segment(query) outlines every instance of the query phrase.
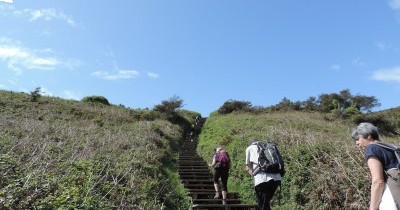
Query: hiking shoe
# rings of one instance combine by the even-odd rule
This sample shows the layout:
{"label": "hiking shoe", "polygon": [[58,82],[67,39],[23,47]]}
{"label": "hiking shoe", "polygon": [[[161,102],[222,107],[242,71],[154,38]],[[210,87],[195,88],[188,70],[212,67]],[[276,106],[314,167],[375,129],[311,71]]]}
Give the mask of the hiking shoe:
{"label": "hiking shoe", "polygon": [[220,193],[216,192],[214,198],[215,199],[219,199],[219,194]]}

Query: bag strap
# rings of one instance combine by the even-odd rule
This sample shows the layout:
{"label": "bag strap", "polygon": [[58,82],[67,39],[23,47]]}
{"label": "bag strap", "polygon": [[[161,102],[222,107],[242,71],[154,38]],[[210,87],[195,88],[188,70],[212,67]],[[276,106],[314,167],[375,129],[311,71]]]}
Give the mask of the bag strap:
{"label": "bag strap", "polygon": [[[260,141],[255,141],[257,142],[253,142],[252,145],[256,145],[257,147],[257,152],[260,157],[261,154],[260,153],[262,149],[265,149]],[[255,176],[257,174],[261,171],[261,167],[258,165],[261,163],[257,163],[255,168],[253,170],[252,176]]]}
{"label": "bag strap", "polygon": [[389,144],[381,142],[375,142],[377,143],[373,143],[383,148],[389,149],[389,150],[393,151],[397,159],[398,163],[397,168],[400,169],[400,148],[395,146],[396,145],[390,144]]}

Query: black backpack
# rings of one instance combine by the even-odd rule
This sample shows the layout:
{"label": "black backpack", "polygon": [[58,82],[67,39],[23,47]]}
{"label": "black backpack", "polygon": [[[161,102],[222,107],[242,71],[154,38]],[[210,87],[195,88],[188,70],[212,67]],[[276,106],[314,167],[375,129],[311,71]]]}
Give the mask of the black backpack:
{"label": "black backpack", "polygon": [[253,176],[262,171],[262,172],[271,173],[279,173],[283,177],[285,173],[283,157],[281,155],[278,149],[276,144],[272,142],[264,142],[258,141],[253,143],[253,145],[257,145],[259,157],[258,158],[258,163],[256,167],[253,171]]}

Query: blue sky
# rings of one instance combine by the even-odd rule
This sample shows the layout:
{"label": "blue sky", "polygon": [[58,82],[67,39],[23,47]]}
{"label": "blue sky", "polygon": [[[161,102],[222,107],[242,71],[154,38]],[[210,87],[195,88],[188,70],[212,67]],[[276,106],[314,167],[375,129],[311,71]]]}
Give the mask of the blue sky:
{"label": "blue sky", "polygon": [[295,0],[283,1],[261,0],[242,1],[236,0],[144,0],[140,1],[50,0],[33,1],[19,0],[0,0],[0,89],[27,92],[33,91],[37,87],[42,87],[43,94],[69,99],[79,100],[86,96],[97,95],[104,96],[113,104],[134,108],[150,108],[174,96],[180,97],[184,102],[183,108],[199,112],[206,117],[229,99],[248,101],[257,106],[270,106],[278,103],[285,97],[293,101],[303,101],[312,96],[328,93],[337,93],[344,89],[349,89],[353,95],[375,96],[382,105],[377,110],[386,109],[400,106],[400,0],[367,1],[363,0],[334,0],[329,1],[313,0],[303,1]]}

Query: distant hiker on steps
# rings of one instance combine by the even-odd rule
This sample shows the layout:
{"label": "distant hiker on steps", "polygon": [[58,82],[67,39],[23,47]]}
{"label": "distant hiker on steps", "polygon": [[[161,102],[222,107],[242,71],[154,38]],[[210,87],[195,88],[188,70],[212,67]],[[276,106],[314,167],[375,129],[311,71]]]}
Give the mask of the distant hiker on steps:
{"label": "distant hiker on steps", "polygon": [[218,147],[215,154],[214,154],[212,163],[209,165],[215,169],[215,170],[213,178],[214,183],[215,193],[214,199],[218,199],[220,198],[219,189],[219,180],[221,177],[221,183],[222,199],[223,204],[226,204],[227,194],[227,183],[229,174],[230,164],[230,159],[228,154],[226,150],[221,148],[222,147]]}
{"label": "distant hiker on steps", "polygon": [[368,167],[370,171],[371,177],[370,207],[368,208],[371,210],[399,210],[400,208],[400,153],[400,149],[393,145],[387,144],[380,141],[377,127],[370,123],[364,122],[355,127],[352,132],[352,138],[358,147],[364,150],[364,152]]}

